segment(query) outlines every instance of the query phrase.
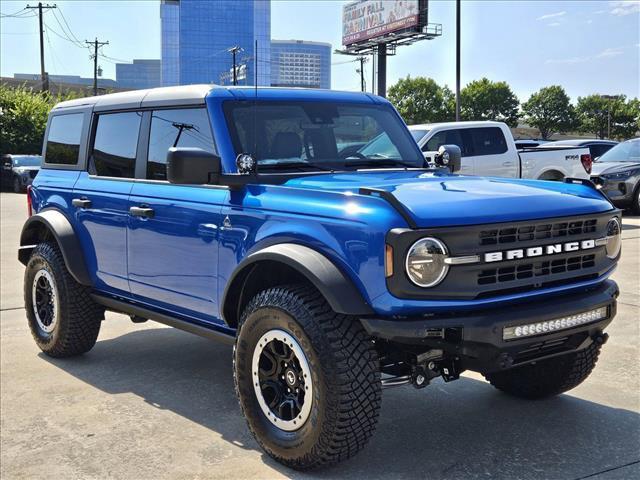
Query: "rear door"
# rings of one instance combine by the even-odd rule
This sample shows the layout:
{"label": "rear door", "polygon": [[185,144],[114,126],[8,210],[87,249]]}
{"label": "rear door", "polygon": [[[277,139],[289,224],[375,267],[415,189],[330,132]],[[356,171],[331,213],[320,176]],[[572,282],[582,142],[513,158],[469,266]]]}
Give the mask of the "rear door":
{"label": "rear door", "polygon": [[135,209],[130,217],[127,254],[129,279],[132,292],[137,300],[182,315],[213,323],[219,323],[217,291],[218,237],[222,227],[221,208],[228,195],[227,187],[170,184],[166,179],[166,155],[170,147],[197,147],[216,154],[208,113],[204,107],[187,108],[159,109],[145,113],[145,134],[143,160],[137,170],[138,179],[131,192],[131,206]]}
{"label": "rear door", "polygon": [[474,175],[485,176],[510,177],[514,178],[519,176],[519,158],[514,146],[511,151],[503,130],[496,126],[488,126],[465,129],[466,133],[470,139],[472,152],[470,160],[472,161],[474,170]]}
{"label": "rear door", "polygon": [[130,112],[104,113],[94,116],[89,146],[88,171],[81,172],[73,190],[72,207],[75,211],[76,226],[86,260],[96,288],[114,293],[129,293],[129,286],[127,276],[127,228],[129,220],[129,196],[133,183],[142,117],[142,112]]}

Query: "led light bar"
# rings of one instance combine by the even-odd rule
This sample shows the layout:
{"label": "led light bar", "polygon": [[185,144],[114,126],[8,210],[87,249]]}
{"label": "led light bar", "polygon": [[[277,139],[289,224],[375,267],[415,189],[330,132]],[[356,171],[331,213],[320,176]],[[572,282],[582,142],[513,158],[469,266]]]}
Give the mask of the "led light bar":
{"label": "led light bar", "polygon": [[571,328],[603,319],[608,316],[608,308],[607,306],[573,315],[547,321],[522,325],[505,327],[503,330],[503,340],[510,340],[546,334]]}

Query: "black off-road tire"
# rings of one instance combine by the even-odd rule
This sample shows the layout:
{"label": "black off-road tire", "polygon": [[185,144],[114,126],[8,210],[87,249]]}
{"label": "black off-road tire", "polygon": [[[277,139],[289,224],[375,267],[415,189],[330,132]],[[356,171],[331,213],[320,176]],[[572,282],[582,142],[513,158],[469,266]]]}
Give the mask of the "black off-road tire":
{"label": "black off-road tire", "polygon": [[632,201],[632,210],[635,215],[640,215],[640,182],[639,185],[636,187]]}
{"label": "black off-road tire", "polygon": [[[82,354],[88,351],[95,345],[105,310],[91,299],[89,288],[77,283],[68,271],[61,253],[56,245],[51,243],[41,243],[34,250],[27,264],[24,280],[24,296],[26,313],[30,329],[34,339],[40,349],[46,354],[52,357],[68,357]],[[51,332],[43,330],[36,319],[36,315],[34,311],[32,291],[34,279],[37,273],[44,269],[54,281],[57,297],[54,303],[57,310],[57,320]]]}
{"label": "black off-road tire", "polygon": [[[364,447],[376,428],[381,402],[381,386],[378,355],[372,342],[356,318],[335,313],[318,291],[306,286],[294,285],[273,288],[263,291],[251,300],[241,316],[234,353],[234,381],[241,408],[252,434],[263,449],[278,462],[295,469],[305,470],[339,462],[351,457]],[[263,334],[274,329],[280,329],[293,336],[300,345],[309,364],[313,384],[312,409],[308,419],[297,431],[286,431],[278,428],[268,420],[258,402],[252,379],[252,359],[255,346]]]}
{"label": "black off-road tire", "polygon": [[601,345],[594,342],[587,348],[575,353],[560,356],[504,371],[485,375],[486,379],[496,388],[511,395],[527,399],[540,399],[560,394],[573,389],[585,380],[591,373],[597,361],[600,351]]}

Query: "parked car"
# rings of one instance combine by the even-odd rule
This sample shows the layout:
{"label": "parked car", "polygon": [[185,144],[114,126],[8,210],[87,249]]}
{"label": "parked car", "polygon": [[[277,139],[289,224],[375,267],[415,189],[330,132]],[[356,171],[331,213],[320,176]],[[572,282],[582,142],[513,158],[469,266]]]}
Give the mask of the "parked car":
{"label": "parked car", "polygon": [[25,191],[28,185],[30,185],[40,169],[42,158],[40,155],[25,155],[7,154],[2,156],[1,165],[2,163],[2,186],[12,188],[15,193],[19,193]]}
{"label": "parked car", "polygon": [[[136,322],[153,320],[234,345],[233,362],[235,389],[250,430],[267,453],[284,465],[303,470],[341,461],[361,450],[375,431],[380,411],[382,388],[403,385],[422,388],[438,377],[453,382],[465,369],[482,373],[497,389],[528,400],[555,395],[573,388],[589,377],[607,335],[604,331],[615,315],[618,287],[609,277],[620,257],[620,214],[591,182],[576,179],[558,183],[454,175],[462,163],[459,146],[442,144],[430,168],[398,113],[386,99],[367,94],[318,90],[193,86],[120,93],[62,102],[51,110],[45,135],[44,164],[26,197],[31,213],[22,230],[18,258],[26,267],[24,282],[26,317],[37,346],[48,356],[69,357],[89,351],[95,344],[106,309],[127,314]],[[425,407],[416,417],[435,414]]]}
{"label": "parked car", "polygon": [[559,181],[565,178],[581,178],[588,179],[591,169],[591,156],[588,148],[570,147],[548,149],[544,146],[527,149],[517,149],[509,127],[501,122],[455,122],[408,126],[428,162],[432,162],[440,146],[447,144],[456,144],[462,149],[462,166],[461,173],[471,175],[534,179]]}
{"label": "parked car", "polygon": [[543,147],[584,147],[589,148],[592,158],[594,161],[599,157],[618,144],[618,142],[610,140],[592,139],[572,139],[570,140],[562,140],[546,143]]}
{"label": "parked car", "polygon": [[593,165],[592,180],[596,183],[614,204],[620,208],[632,208],[636,214],[640,214],[640,139],[632,139],[617,145],[602,155]]}

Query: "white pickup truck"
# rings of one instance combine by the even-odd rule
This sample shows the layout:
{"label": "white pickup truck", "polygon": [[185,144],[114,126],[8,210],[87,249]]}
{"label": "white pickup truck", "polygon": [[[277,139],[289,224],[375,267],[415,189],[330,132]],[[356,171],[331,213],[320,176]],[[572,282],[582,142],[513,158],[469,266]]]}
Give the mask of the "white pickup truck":
{"label": "white pickup truck", "polygon": [[589,149],[581,147],[553,148],[540,147],[517,149],[509,127],[501,122],[480,121],[476,122],[457,122],[414,125],[408,127],[428,162],[432,163],[440,145],[453,144],[461,147],[462,159],[461,174],[472,175],[551,180],[559,181],[567,177],[589,179],[592,161]]}

